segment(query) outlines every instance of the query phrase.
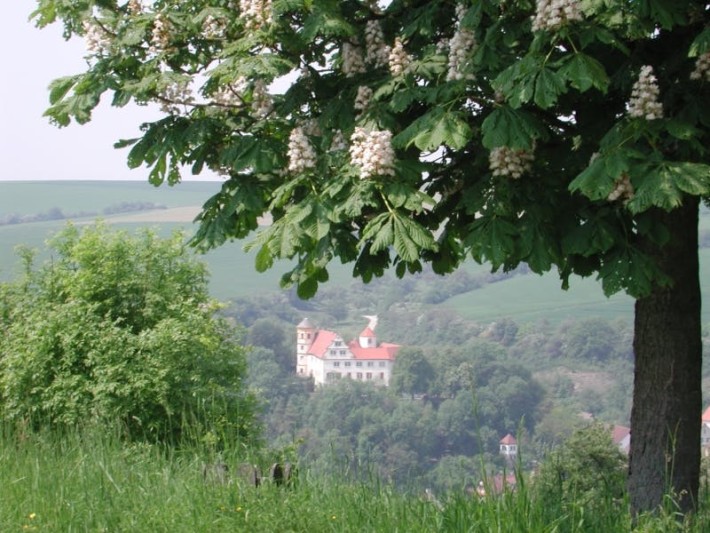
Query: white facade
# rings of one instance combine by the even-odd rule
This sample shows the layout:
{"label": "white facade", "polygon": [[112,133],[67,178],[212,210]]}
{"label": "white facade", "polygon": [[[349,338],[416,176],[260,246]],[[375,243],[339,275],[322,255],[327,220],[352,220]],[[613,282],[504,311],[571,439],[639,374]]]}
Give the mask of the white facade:
{"label": "white facade", "polygon": [[[390,381],[397,351],[401,347],[390,343],[378,343],[373,329],[369,326],[359,335],[358,339],[346,343],[339,334],[328,330],[316,329],[308,319],[304,319],[297,327],[297,340],[296,344],[297,358],[297,375],[304,377],[312,377],[316,385],[325,385],[343,379],[349,379],[372,382],[379,385],[387,386]],[[374,325],[371,319],[370,325]]]}

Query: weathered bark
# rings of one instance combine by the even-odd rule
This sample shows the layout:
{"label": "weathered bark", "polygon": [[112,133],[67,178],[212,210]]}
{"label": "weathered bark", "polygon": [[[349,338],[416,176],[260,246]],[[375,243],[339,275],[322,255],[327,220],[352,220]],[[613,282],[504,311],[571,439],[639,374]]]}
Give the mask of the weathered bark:
{"label": "weathered bark", "polygon": [[634,345],[635,373],[631,422],[631,444],[628,485],[633,513],[655,510],[661,504],[665,494],[672,493],[679,502],[682,511],[692,511],[697,501],[700,464],[700,424],[702,408],[701,385],[702,350],[700,317],[701,301],[698,259],[698,198],[686,198],[683,206],[668,213],[659,210],[652,214],[670,230],[671,240],[662,248],[647,242],[644,246],[673,281],[671,287],[656,287],[650,295],[636,300]]}

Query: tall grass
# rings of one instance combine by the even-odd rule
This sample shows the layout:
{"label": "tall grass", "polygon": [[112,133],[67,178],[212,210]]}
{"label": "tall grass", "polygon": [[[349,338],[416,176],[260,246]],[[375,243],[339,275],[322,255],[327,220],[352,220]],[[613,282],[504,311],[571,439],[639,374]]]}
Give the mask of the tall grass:
{"label": "tall grass", "polygon": [[[426,499],[422,494],[403,492],[373,479],[358,483],[338,476],[315,476],[303,471],[294,486],[285,487],[266,482],[256,488],[233,476],[229,484],[202,477],[204,463],[219,460],[233,466],[243,462],[260,463],[264,469],[276,458],[267,454],[250,455],[245,448],[223,449],[218,457],[210,445],[181,448],[122,442],[117,433],[106,431],[23,433],[0,427],[0,531],[52,531],[209,532],[232,531],[265,532],[553,532],[627,532],[634,528],[625,502],[576,502],[557,507],[543,504],[534,494],[534,486],[520,478],[517,491],[484,498],[461,491]],[[671,499],[667,508],[657,516],[640,517],[636,526],[637,531],[707,531],[710,523],[704,510],[691,521],[678,521]]]}

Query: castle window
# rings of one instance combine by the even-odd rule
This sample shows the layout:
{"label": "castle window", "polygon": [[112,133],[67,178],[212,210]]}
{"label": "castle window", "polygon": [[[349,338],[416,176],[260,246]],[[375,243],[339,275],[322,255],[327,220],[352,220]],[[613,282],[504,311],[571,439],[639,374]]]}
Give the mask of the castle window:
{"label": "castle window", "polygon": [[383,380],[385,379],[385,375],[384,372],[381,372],[380,375],[380,379]]}
{"label": "castle window", "polygon": [[362,362],[356,362],[356,367],[362,367]]}
{"label": "castle window", "polygon": [[340,366],[340,362],[336,362],[338,361],[334,362],[333,361],[333,365],[334,367],[338,367]]}
{"label": "castle window", "polygon": [[370,367],[374,366],[374,363],[371,361],[370,360],[367,364],[368,367]]}
{"label": "castle window", "polygon": [[347,361],[345,363],[344,361],[344,366],[349,367],[351,366],[351,362]]}
{"label": "castle window", "polygon": [[371,372],[367,372],[366,374],[366,378],[367,380],[371,380],[372,378],[372,374]]}
{"label": "castle window", "polygon": [[346,351],[344,350],[340,350],[339,353],[339,355],[343,356],[346,355]]}
{"label": "castle window", "polygon": [[362,380],[363,376],[364,375],[360,372],[357,373],[357,378],[358,380]]}

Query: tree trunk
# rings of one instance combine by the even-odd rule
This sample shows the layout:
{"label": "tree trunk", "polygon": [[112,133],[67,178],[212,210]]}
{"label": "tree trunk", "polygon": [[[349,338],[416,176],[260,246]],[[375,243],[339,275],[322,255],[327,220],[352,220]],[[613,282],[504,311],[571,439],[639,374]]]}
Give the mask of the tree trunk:
{"label": "tree trunk", "polygon": [[670,240],[663,248],[646,241],[644,247],[673,281],[670,287],[655,287],[650,295],[637,300],[635,306],[635,333],[634,337],[635,371],[631,425],[631,443],[628,486],[633,514],[657,509],[666,494],[672,494],[683,512],[693,510],[697,501],[700,465],[700,439],[702,402],[701,387],[702,353],[700,314],[701,304],[698,257],[698,198],[686,197],[683,206],[670,212],[658,210],[652,214],[670,231]]}

